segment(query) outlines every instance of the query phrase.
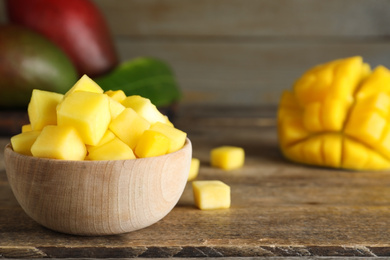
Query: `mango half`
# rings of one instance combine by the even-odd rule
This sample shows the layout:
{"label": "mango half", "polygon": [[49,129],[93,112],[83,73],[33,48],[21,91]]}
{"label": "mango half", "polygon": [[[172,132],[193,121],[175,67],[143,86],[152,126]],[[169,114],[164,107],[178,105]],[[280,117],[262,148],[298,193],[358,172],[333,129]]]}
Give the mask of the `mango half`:
{"label": "mango half", "polygon": [[309,165],[356,170],[381,170],[390,169],[390,71],[383,66],[379,66],[372,70],[369,65],[363,61],[362,57],[357,56],[332,61],[315,66],[304,73],[294,84],[292,90],[285,90],[281,97],[278,112],[278,135],[280,148],[284,156],[291,161]]}

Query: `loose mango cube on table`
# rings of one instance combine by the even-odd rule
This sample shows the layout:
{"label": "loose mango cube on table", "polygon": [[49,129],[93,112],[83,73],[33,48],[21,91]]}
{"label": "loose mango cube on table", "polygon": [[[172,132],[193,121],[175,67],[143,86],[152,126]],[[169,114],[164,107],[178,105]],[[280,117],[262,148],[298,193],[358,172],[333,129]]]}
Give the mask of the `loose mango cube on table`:
{"label": "loose mango cube on table", "polygon": [[222,209],[230,208],[231,200],[230,187],[224,183],[218,180],[200,180],[198,181],[193,181],[192,184],[194,200],[195,204],[198,208],[203,210]]}
{"label": "loose mango cube on table", "polygon": [[34,90],[28,107],[29,124],[22,127],[22,133],[11,137],[11,144],[15,152],[36,157],[69,160],[125,160],[163,155],[179,150],[184,146],[186,139],[186,133],[174,127],[167,117],[161,113],[150,100],[139,96],[126,96],[122,90],[108,91],[104,92],[99,85],[85,74],[64,95],[48,91]]}
{"label": "loose mango cube on table", "polygon": [[212,149],[210,154],[211,166],[220,168],[226,170],[230,170],[237,169],[243,166],[244,164],[245,158],[245,154],[244,149],[240,147],[230,146],[223,146]]}
{"label": "loose mango cube on table", "polygon": [[331,61],[314,67],[303,74],[294,84],[292,90],[285,90],[281,97],[278,110],[278,130],[279,144],[282,152],[287,159],[299,163],[327,167],[357,170],[381,170],[390,168],[390,71],[381,65],[372,70],[368,64],[364,63],[360,56]]}

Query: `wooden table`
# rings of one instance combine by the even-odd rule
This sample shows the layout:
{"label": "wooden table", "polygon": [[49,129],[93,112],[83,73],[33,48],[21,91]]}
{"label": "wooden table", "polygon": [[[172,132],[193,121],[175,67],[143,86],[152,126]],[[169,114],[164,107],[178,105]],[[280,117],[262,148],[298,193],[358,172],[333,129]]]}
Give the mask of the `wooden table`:
{"label": "wooden table", "polygon": [[[390,256],[390,172],[359,172],[343,171],[302,166],[291,163],[283,159],[278,149],[274,114],[274,110],[261,108],[219,109],[189,107],[181,111],[175,125],[188,132],[194,148],[193,155],[202,161],[198,179],[218,179],[231,186],[232,207],[226,210],[202,211],[194,207],[191,185],[188,184],[180,201],[170,214],[158,223],[139,231],[122,235],[95,237],[85,237],[68,235],[54,232],[39,225],[29,218],[18,205],[7,182],[2,151],[0,155],[0,257],[11,258],[40,257],[95,258],[108,257],[112,258],[137,257],[222,257],[273,256],[354,256],[362,257]],[[226,144],[242,146],[246,152],[246,163],[242,169],[227,171],[211,168],[209,164],[209,152],[213,147]],[[0,141],[1,148],[9,141],[5,136]]]}

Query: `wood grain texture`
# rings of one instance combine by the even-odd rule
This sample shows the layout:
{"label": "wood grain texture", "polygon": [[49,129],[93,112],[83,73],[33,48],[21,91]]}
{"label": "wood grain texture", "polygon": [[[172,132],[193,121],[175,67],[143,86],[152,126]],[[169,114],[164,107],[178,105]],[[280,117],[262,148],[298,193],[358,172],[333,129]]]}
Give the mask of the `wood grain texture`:
{"label": "wood grain texture", "polygon": [[[164,60],[172,66],[184,95],[183,103],[188,104],[213,105],[274,105],[278,103],[282,90],[289,88],[302,73],[313,66],[334,59],[360,55],[374,67],[380,64],[390,68],[390,29],[389,0],[330,0],[326,1],[316,0],[201,0],[196,2],[188,0],[94,0],[105,16],[111,29],[120,58],[123,62],[140,56],[153,56]],[[0,1],[0,22],[6,22],[5,13]]]}
{"label": "wood grain texture", "polygon": [[195,1],[168,0],[164,1],[150,0],[111,1],[95,0],[107,18],[116,40],[117,47],[122,61],[141,56],[151,56],[160,58],[166,61],[173,67],[184,94],[183,103],[189,104],[248,105],[270,105],[278,103],[282,91],[291,87],[295,80],[306,70],[317,64],[339,58],[360,55],[374,67],[381,64],[390,68],[389,31],[390,17],[387,12],[390,3],[384,0],[372,1],[337,0],[325,1],[295,0],[257,0],[241,1],[235,0]]}
{"label": "wood grain texture", "polygon": [[326,1],[314,0],[248,0],[244,1],[236,0],[200,0],[195,2],[190,0],[118,0],[114,1],[100,0],[95,1],[106,16],[115,35],[126,36],[163,36],[230,37],[246,36],[251,37],[264,36],[291,37],[314,36],[324,37],[333,36],[385,36],[390,33],[388,11],[390,3],[385,0],[368,1],[362,0],[330,0]]}
{"label": "wood grain texture", "polygon": [[[137,257],[223,257],[286,256],[373,257],[390,256],[390,233],[389,222],[390,214],[389,171],[375,172],[354,172],[303,166],[286,161],[279,152],[275,126],[274,109],[257,107],[237,108],[193,107],[188,110],[181,109],[176,122],[177,127],[187,131],[192,142],[195,156],[202,161],[198,179],[218,179],[231,186],[232,206],[227,210],[201,211],[194,206],[191,185],[188,183],[178,204],[166,217],[152,226],[127,234],[97,237],[86,237],[61,234],[44,228],[28,217],[23,211],[12,194],[3,168],[0,169],[0,254],[4,257],[21,257],[25,256],[48,257],[89,258],[109,257],[114,258]],[[242,169],[227,172],[209,166],[209,153],[211,148],[225,144],[242,146],[246,152],[246,163]],[[3,145],[9,140],[1,139]]]}
{"label": "wood grain texture", "polygon": [[42,225],[59,232],[81,235],[105,235],[126,233],[152,225],[168,214],[177,203],[184,189],[188,175],[192,152],[191,143],[188,139],[183,148],[173,153],[157,157],[132,160],[102,161],[74,161],[46,159],[22,155],[14,152],[9,144],[6,148],[4,156],[5,166],[9,183],[17,200],[26,213],[33,219]]}

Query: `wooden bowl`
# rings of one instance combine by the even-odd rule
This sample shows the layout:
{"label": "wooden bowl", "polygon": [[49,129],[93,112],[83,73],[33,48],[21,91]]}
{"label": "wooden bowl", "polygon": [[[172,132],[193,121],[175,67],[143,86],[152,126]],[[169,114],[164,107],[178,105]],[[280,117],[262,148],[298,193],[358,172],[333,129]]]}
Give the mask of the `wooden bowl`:
{"label": "wooden bowl", "polygon": [[185,145],[181,150],[162,156],[129,160],[95,161],[72,161],[40,158],[22,155],[13,151],[12,147],[9,143],[5,149],[5,163],[8,180],[16,199],[27,214],[38,223],[50,229],[64,233],[82,235],[103,235],[127,233],[152,225],[167,215],[177,203],[182,194],[186,184],[190,166],[192,153],[191,141],[187,139]]}

